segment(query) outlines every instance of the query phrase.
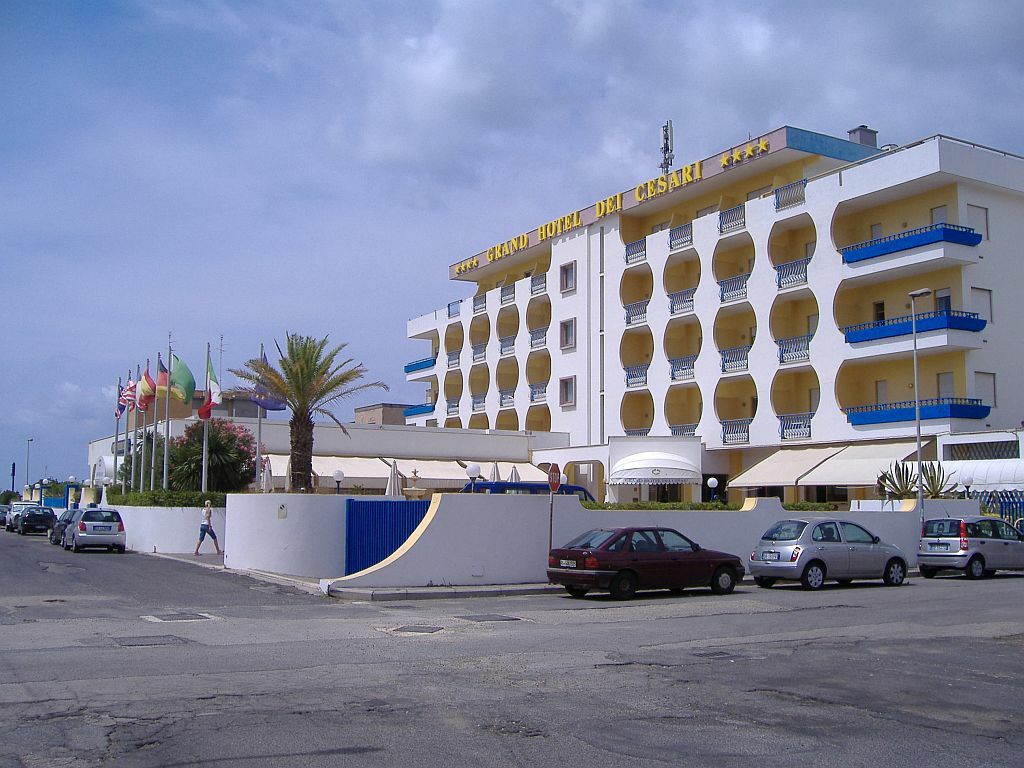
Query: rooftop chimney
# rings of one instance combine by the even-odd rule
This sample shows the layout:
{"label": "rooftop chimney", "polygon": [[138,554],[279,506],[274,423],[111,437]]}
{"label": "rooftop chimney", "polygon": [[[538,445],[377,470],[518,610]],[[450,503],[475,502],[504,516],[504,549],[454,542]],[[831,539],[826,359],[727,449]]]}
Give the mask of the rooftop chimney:
{"label": "rooftop chimney", "polygon": [[877,131],[871,129],[866,125],[861,125],[848,131],[849,141],[870,147],[877,148]]}

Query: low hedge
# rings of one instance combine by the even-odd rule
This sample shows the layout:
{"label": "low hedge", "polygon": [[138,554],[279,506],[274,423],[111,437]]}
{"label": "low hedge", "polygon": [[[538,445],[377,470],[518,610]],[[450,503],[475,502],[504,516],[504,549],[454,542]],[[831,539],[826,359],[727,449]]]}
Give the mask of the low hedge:
{"label": "low hedge", "polygon": [[[638,502],[618,503],[581,502],[586,509],[601,510],[652,510],[656,511],[681,510],[728,511],[737,511],[741,508],[741,504],[717,502],[665,502],[639,501]],[[796,503],[783,504],[783,508],[788,511],[799,512],[809,512],[813,511],[828,512],[838,511],[839,507],[838,503],[823,503],[800,502]]]}
{"label": "low hedge", "polygon": [[210,501],[213,507],[218,508],[226,507],[226,492],[215,492],[160,490],[120,493],[108,488],[108,500],[111,505],[137,506],[144,507],[203,507],[206,500]]}

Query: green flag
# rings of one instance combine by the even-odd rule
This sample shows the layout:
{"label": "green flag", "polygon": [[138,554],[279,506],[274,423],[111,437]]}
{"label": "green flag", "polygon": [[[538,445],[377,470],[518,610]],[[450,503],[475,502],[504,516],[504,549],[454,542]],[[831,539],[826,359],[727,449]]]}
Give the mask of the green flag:
{"label": "green flag", "polygon": [[190,407],[196,387],[194,376],[186,364],[176,355],[172,353],[170,383],[171,395]]}

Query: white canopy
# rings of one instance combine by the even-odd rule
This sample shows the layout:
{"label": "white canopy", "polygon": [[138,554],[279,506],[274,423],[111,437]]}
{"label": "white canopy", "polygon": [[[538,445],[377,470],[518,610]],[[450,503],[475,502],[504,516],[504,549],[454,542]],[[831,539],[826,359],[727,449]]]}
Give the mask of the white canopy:
{"label": "white canopy", "polygon": [[[417,472],[416,486],[420,488],[434,489],[443,488],[456,488],[461,489],[469,480],[464,467],[456,461],[446,461],[402,458],[397,460],[399,472],[405,480],[404,485],[408,489],[412,483],[412,473],[415,468]],[[389,465],[397,459],[386,459]]]}
{"label": "white canopy", "polygon": [[344,474],[343,487],[350,488],[356,484],[368,488],[384,488],[387,482],[390,469],[388,464],[379,458],[324,456],[312,456],[312,467],[314,474],[320,478],[320,484],[326,486],[334,486],[333,473],[340,469]]}
{"label": "white canopy", "polygon": [[632,454],[617,462],[612,468],[608,483],[614,485],[645,485],[686,483],[699,485],[702,481],[701,472],[692,462],[677,455],[664,452],[649,451]]}
{"label": "white canopy", "polygon": [[290,458],[288,454],[267,454],[263,457],[266,458],[270,467],[272,477],[287,477]]}
{"label": "white canopy", "polygon": [[942,461],[941,466],[950,477],[950,482],[955,482],[962,486],[969,485],[971,489],[981,491],[1024,490],[1024,458],[1007,459],[974,460],[960,461]]}
{"label": "white canopy", "polygon": [[[489,475],[492,465],[496,463],[499,471],[500,480],[509,480],[513,469],[518,472],[520,480],[524,482],[547,482],[547,473],[532,464],[524,462],[511,462],[487,460],[473,460],[464,460],[467,465],[474,463],[478,464],[485,476]],[[462,474],[465,478],[465,469]]]}
{"label": "white canopy", "polygon": [[874,486],[882,473],[889,469],[894,462],[903,461],[916,453],[916,442],[912,440],[886,443],[857,444],[846,447],[814,468],[799,480],[798,485],[803,486],[823,485],[838,486]]}
{"label": "white canopy", "polygon": [[794,486],[806,474],[842,450],[842,446],[781,449],[759,462],[729,481],[729,487]]}

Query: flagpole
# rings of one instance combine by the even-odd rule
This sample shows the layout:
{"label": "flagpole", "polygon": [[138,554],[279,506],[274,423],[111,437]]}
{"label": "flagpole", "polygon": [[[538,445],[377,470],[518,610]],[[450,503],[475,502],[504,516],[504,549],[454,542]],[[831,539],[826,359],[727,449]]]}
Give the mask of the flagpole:
{"label": "flagpole", "polygon": [[[128,430],[128,415],[129,410],[126,404],[125,406],[125,427],[124,436],[125,442],[122,465],[121,490],[122,495],[126,493],[127,477],[124,465],[127,461],[128,445],[128,440],[127,436]],[[127,373],[128,382],[131,382],[130,372],[130,368]],[[119,399],[119,409],[120,407],[120,397]]]}
{"label": "flagpole", "polygon": [[136,372],[136,385],[132,400],[133,424],[132,459],[132,468],[130,486],[132,491],[137,491],[136,479],[139,461],[136,450],[138,443],[138,398],[137,394],[138,390],[138,381],[140,373],[140,368],[137,363]]}
{"label": "flagpole", "polygon": [[115,437],[113,445],[113,474],[111,482],[116,482],[117,474],[118,443],[120,438],[120,406],[121,384],[121,377],[119,377],[118,382],[115,403]]}
{"label": "flagpole", "polygon": [[167,379],[165,393],[165,439],[163,453],[163,474],[162,487],[164,491],[168,490],[169,484],[169,457],[170,407],[171,372],[173,365],[173,361],[171,347],[171,335],[169,331],[168,336],[168,354]]}
{"label": "flagpole", "polygon": [[[154,410],[151,453],[150,464],[150,491],[155,491],[156,445],[156,441],[158,434],[158,412],[159,408],[158,395],[154,387],[153,400],[151,404]],[[157,382],[159,378],[160,355],[159,351],[157,356],[158,364],[158,371]]]}
{"label": "flagpole", "polygon": [[[208,489],[208,438],[210,417],[208,416],[203,422],[203,438],[202,471],[201,490],[204,494]],[[206,399],[208,403],[210,399],[210,389],[211,385],[210,378],[210,345],[209,341],[207,345],[206,374]]]}
{"label": "flagpole", "polygon": [[[145,491],[146,449],[146,444],[148,436],[147,428],[148,406],[143,412],[142,442],[140,450],[139,473],[139,491]],[[141,382],[137,382],[137,393],[141,392]],[[149,365],[149,361],[147,358],[146,372],[148,373]],[[136,413],[139,411],[138,407],[139,399],[137,395],[137,404]]]}
{"label": "flagpole", "polygon": [[[262,454],[261,449],[262,427],[262,417],[263,409],[258,401],[256,401],[258,414],[256,445],[256,466],[255,470],[256,476],[257,491],[262,491]],[[261,349],[260,360],[262,360],[264,352],[264,346],[261,342]]]}

